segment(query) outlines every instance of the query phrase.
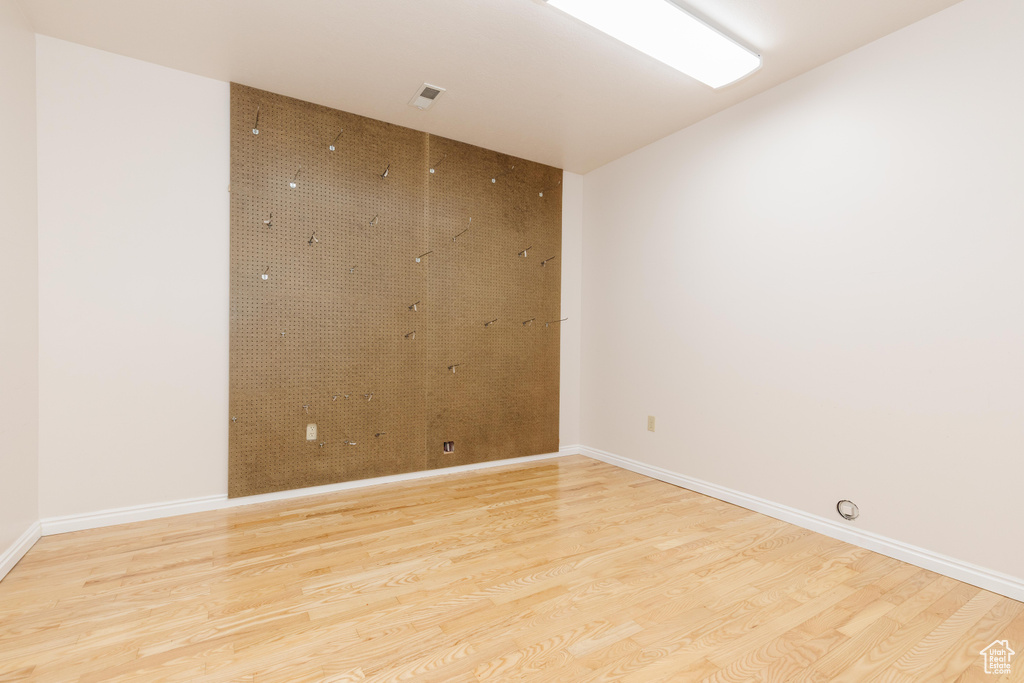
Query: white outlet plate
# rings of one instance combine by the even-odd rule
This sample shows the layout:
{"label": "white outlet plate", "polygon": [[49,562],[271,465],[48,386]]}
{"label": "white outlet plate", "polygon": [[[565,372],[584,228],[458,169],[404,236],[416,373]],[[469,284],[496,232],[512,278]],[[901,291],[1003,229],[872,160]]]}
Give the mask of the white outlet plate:
{"label": "white outlet plate", "polygon": [[317,426],[314,422],[307,425],[306,432],[306,441],[315,441],[317,438]]}
{"label": "white outlet plate", "polygon": [[648,416],[647,429],[651,432],[655,432],[655,416]]}

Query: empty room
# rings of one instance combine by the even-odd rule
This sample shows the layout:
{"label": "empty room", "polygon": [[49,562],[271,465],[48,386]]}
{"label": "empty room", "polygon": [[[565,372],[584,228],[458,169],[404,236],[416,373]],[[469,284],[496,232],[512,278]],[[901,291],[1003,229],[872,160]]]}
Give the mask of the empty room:
{"label": "empty room", "polygon": [[0,681],[272,683],[318,682],[1024,682],[1024,59],[1024,1],[996,0],[0,0]]}

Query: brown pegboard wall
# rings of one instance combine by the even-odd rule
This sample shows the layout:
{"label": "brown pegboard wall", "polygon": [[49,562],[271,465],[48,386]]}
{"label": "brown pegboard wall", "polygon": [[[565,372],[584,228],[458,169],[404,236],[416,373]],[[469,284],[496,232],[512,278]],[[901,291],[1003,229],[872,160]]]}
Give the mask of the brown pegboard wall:
{"label": "brown pegboard wall", "polygon": [[[239,85],[231,84],[231,291],[229,496],[234,497],[551,452],[558,450],[559,346],[560,318],[560,261],[540,262],[561,253],[561,171],[466,144]],[[307,423],[318,424],[317,441],[305,440]],[[444,441],[455,441],[455,453],[443,453]],[[252,134],[259,108],[258,135]]]}

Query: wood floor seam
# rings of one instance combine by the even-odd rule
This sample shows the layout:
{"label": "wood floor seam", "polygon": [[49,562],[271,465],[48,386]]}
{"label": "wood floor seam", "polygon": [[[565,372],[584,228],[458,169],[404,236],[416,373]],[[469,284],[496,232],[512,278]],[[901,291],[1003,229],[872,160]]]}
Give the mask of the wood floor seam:
{"label": "wood floor seam", "polygon": [[1024,604],[950,578],[582,455],[381,486],[224,509],[42,538],[0,584],[0,681],[170,681],[270,683],[304,681],[692,681],[781,683],[839,681],[1024,681],[1024,659],[1011,676],[987,676],[980,650],[998,638],[1024,649]]}

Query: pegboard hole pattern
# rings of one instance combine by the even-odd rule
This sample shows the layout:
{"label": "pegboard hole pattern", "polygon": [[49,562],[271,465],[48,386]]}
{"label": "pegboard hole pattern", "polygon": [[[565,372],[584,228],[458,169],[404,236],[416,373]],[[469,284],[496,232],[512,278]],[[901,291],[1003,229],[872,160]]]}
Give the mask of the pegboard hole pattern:
{"label": "pegboard hole pattern", "polygon": [[[560,318],[560,268],[541,267],[543,259],[561,254],[561,171],[462,143],[232,83],[231,94],[231,293],[229,495],[234,497],[558,451],[559,326],[541,323]],[[317,423],[317,439],[306,441],[306,425]],[[445,452],[448,441],[458,441],[458,451]],[[258,106],[259,135],[252,134]]]}

